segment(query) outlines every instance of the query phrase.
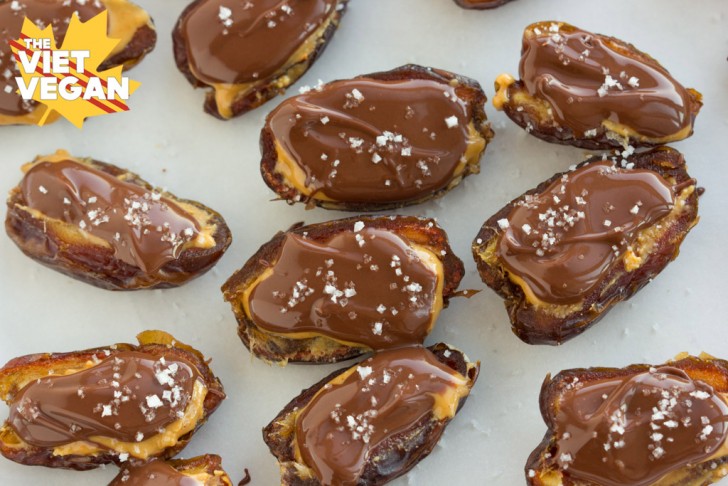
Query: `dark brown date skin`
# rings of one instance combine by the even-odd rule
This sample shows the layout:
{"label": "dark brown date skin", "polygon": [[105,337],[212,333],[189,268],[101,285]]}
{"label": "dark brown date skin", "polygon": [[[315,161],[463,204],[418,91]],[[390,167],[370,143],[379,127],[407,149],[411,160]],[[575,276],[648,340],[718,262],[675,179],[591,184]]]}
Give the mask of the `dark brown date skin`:
{"label": "dark brown date skin", "polygon": [[[389,210],[422,203],[442,196],[455,186],[450,186],[430,194],[426,193],[416,200],[405,202],[373,202],[330,201],[313,198],[308,199],[286,181],[281,174],[275,172],[278,155],[275,145],[275,136],[267,126],[261,131],[260,146],[262,157],[260,170],[265,183],[287,203],[304,202],[328,209],[365,212]],[[431,80],[451,85],[457,83],[456,93],[470,108],[470,121],[481,136],[485,139],[486,147],[494,135],[487,118],[484,108],[487,99],[479,83],[472,79],[443,70],[428,68],[417,65],[405,65],[392,70],[358,76],[354,79],[369,79],[385,81],[412,80]],[[479,173],[480,167],[479,162],[474,164],[469,163],[460,177],[464,179],[469,175]]]}
{"label": "dark brown date skin", "polygon": [[[551,476],[549,483],[543,478],[547,475],[553,475],[555,471],[554,456],[546,457],[554,449],[556,442],[554,430],[555,417],[558,412],[558,406],[564,393],[576,380],[588,386],[590,382],[624,378],[647,372],[653,366],[644,364],[637,364],[622,368],[596,368],[564,370],[553,377],[547,375],[542,386],[539,399],[540,412],[548,428],[542,441],[529,456],[524,469],[527,484],[531,486],[545,486],[554,484]],[[728,394],[728,362],[705,355],[698,357],[689,356],[685,357],[678,356],[675,361],[671,361],[666,365],[684,371],[691,379],[703,381],[712,387],[717,394]],[[676,472],[684,474],[679,483],[665,483],[665,486],[705,486],[718,481],[723,477],[720,473],[721,467],[728,462],[728,456],[721,456],[709,461],[684,467]],[[589,486],[593,484],[562,476],[560,484],[564,486]]]}
{"label": "dark brown date skin", "polygon": [[[298,64],[291,66],[287,72],[280,72],[276,78],[261,79],[246,95],[236,99],[231,105],[232,117],[237,117],[262,105],[271,99],[284,93],[289,86],[293,84],[306,73],[323,52],[335,33],[348,4],[348,0],[339,0],[339,7],[331,24],[323,33],[310,55]],[[178,22],[172,33],[174,59],[178,69],[194,88],[204,88],[210,86],[195,77],[190,68],[184,41]],[[206,95],[203,107],[205,112],[221,120],[227,120],[220,114],[215,100],[214,89],[210,89]],[[182,18],[198,4],[205,0],[195,0],[187,6],[180,16]],[[289,76],[289,81],[283,87],[275,82],[292,72],[296,72],[296,76]]]}
{"label": "dark brown date skin", "polygon": [[[661,236],[647,260],[638,268],[628,273],[619,260],[609,268],[601,284],[585,297],[580,309],[563,317],[556,317],[539,309],[528,302],[520,286],[512,282],[501,265],[489,265],[478,254],[498,236],[500,231],[497,221],[508,216],[516,203],[527,196],[541,193],[552,183],[560,178],[565,173],[559,173],[509,203],[486,221],[474,241],[472,250],[482,281],[504,299],[514,334],[528,344],[544,344],[557,345],[578,335],[600,320],[615,304],[628,299],[646,285],[677,257],[680,245],[687,234],[698,221],[698,200],[699,190],[694,191],[686,200],[686,209]],[[667,147],[662,147],[630,157],[629,161],[634,163],[635,169],[648,169],[656,172],[665,178],[674,178],[677,184],[690,180],[682,153]],[[595,156],[578,166],[602,160],[601,156]]]}
{"label": "dark brown date skin", "polygon": [[[394,436],[370,451],[369,458],[375,458],[366,465],[358,484],[367,485],[382,485],[406,473],[429,454],[450,420],[437,420],[431,414],[426,416],[406,430]],[[345,368],[334,372],[311,387],[304,390],[285,407],[263,430],[263,439],[281,466],[281,485],[286,486],[322,486],[316,478],[302,477],[295,465],[294,446],[295,436],[290,430],[290,414],[305,407],[318,391],[334,378],[349,369]],[[438,360],[467,378],[469,388],[473,387],[479,372],[479,363],[472,364],[461,351],[451,348],[447,344],[439,343],[427,348],[435,354]],[[460,400],[458,412],[468,398],[464,397]]]}
{"label": "dark brown date skin", "polygon": [[[176,356],[186,360],[197,368],[208,390],[203,403],[203,415],[192,431],[181,437],[175,445],[165,449],[157,457],[161,459],[169,459],[178,454],[187,444],[198,429],[217,408],[226,397],[222,384],[209,367],[206,358],[196,349],[178,342],[169,334],[159,331],[147,331],[138,335],[139,345],[121,343],[111,347],[103,347],[64,353],[42,353],[23,356],[10,360],[0,371],[0,398],[9,403],[19,390],[19,384],[24,382],[30,377],[37,378],[48,376],[50,371],[59,371],[70,368],[81,367],[96,355],[104,355],[107,350],[110,356],[123,351],[138,351],[157,356]],[[106,464],[116,464],[121,466],[118,453],[112,451],[104,452],[92,456],[76,455],[57,456],[53,454],[53,448],[36,447],[28,444],[21,448],[16,447],[21,440],[7,423],[0,428],[0,454],[19,464],[78,470],[90,470]]]}
{"label": "dark brown date skin", "polygon": [[[280,362],[332,363],[354,358],[370,351],[368,348],[348,346],[323,336],[314,338],[300,339],[293,339],[271,334],[260,328],[248,317],[242,303],[242,296],[246,289],[268,268],[276,262],[285,239],[286,233],[291,232],[299,235],[306,233],[308,239],[315,241],[327,241],[338,233],[351,230],[354,223],[358,221],[364,222],[366,227],[378,228],[392,231],[413,243],[429,248],[442,260],[444,270],[443,307],[447,306],[449,298],[454,295],[464,274],[464,264],[451,250],[445,232],[435,224],[429,225],[430,220],[413,217],[400,217],[395,219],[388,217],[353,217],[344,219],[306,226],[301,223],[295,225],[285,232],[280,232],[264,245],[236,272],[223,284],[222,289],[225,300],[229,302],[238,321],[238,333],[244,345],[256,356],[267,361]],[[328,353],[324,356],[315,356],[310,351],[318,341],[325,343]]]}
{"label": "dark brown date skin", "polygon": [[[11,192],[7,202],[8,210],[5,222],[6,231],[15,244],[29,257],[48,267],[76,279],[107,290],[133,290],[177,287],[209,270],[220,258],[232,242],[232,236],[229,228],[221,215],[199,202],[177,198],[169,193],[163,193],[164,197],[192,205],[202,210],[216,227],[214,238],[215,246],[210,248],[188,248],[181,252],[178,258],[169,262],[153,273],[147,273],[138,267],[116,258],[112,249],[89,244],[70,244],[42,220],[35,218],[23,208],[24,203],[20,188],[16,187]],[[124,175],[124,180],[149,190],[154,189],[150,184],[135,174],[113,165],[98,161],[85,159],[91,167],[116,177]]]}

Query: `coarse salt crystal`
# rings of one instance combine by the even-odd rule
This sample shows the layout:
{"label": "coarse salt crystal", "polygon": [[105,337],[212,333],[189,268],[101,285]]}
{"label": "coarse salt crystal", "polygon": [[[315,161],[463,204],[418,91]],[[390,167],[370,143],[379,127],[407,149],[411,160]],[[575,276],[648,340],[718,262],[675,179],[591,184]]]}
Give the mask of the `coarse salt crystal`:
{"label": "coarse salt crystal", "polygon": [[148,395],[146,398],[147,407],[148,406],[151,408],[158,408],[164,405],[160,398],[156,395]]}
{"label": "coarse salt crystal", "polygon": [[445,119],[445,122],[448,128],[453,128],[458,126],[459,122],[457,117],[453,115]]}
{"label": "coarse salt crystal", "polygon": [[357,371],[361,378],[364,379],[369,376],[372,372],[372,367],[363,366],[359,366],[358,368],[357,366]]}

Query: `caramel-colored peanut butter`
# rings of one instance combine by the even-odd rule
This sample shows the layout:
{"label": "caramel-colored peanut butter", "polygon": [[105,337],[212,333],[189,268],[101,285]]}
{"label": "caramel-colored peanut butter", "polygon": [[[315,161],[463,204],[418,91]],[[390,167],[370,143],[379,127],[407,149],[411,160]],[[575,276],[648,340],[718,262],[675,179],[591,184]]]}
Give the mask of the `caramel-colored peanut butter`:
{"label": "caramel-colored peanut butter", "polygon": [[246,292],[243,298],[246,312],[255,325],[266,331],[294,338],[298,337],[325,336],[340,342],[377,349],[422,343],[430,331],[442,305],[443,270],[441,261],[428,250],[417,248],[393,232],[366,226],[359,221],[352,229],[338,233],[326,241],[315,241],[294,233],[287,233],[277,259]]}
{"label": "caramel-colored peanut butter", "polygon": [[120,179],[86,164],[57,155],[52,157],[53,161],[40,160],[32,165],[21,182],[20,188],[24,205],[48,217],[76,226],[86,234],[101,240],[113,248],[116,258],[149,273],[156,271],[165,264],[177,258],[187,243],[195,240],[201,233],[201,228],[195,218],[172,201],[159,193]]}
{"label": "caramel-colored peanut butter", "polygon": [[710,458],[723,444],[727,433],[728,405],[707,383],[692,379],[684,372],[668,365],[647,372],[589,382],[583,385],[578,382],[571,384],[558,403],[555,421],[556,446],[553,458],[565,477],[575,481],[584,481],[605,486],[646,486],[654,484],[668,473],[690,464],[697,464]]}
{"label": "caramel-colored peanut butter", "polygon": [[90,443],[104,450],[111,442],[140,443],[157,435],[160,431],[183,418],[188,405],[191,401],[196,382],[202,379],[196,367],[184,359],[174,356],[155,356],[135,351],[116,352],[92,367],[71,374],[41,378],[26,385],[15,395],[10,403],[9,425],[24,442],[36,447],[57,448],[76,443]]}
{"label": "caramel-colored peanut butter", "polygon": [[204,486],[206,483],[179,471],[164,461],[155,460],[139,466],[125,468],[108,486]]}
{"label": "caramel-colored peanut butter", "polygon": [[689,92],[654,60],[645,56],[639,57],[624,47],[622,41],[585,31],[565,23],[557,22],[540,22],[529,26],[525,29],[519,75],[528,93],[535,98],[549,103],[550,114],[561,127],[571,129],[576,138],[589,138],[599,128],[603,126],[629,132],[640,138],[667,140],[678,136],[682,138],[691,131],[692,117]]}
{"label": "caramel-colored peanut butter", "polygon": [[609,160],[585,165],[562,176],[541,193],[527,196],[516,204],[507,218],[498,222],[502,230],[495,248],[499,259],[510,274],[521,281],[540,301],[553,304],[575,304],[600,284],[611,266],[630,250],[640,231],[653,225],[672,212],[676,197],[674,187],[656,172],[642,169],[624,169],[616,167]]}
{"label": "caramel-colored peanut butter", "polygon": [[[294,446],[297,459],[312,469],[322,484],[356,485],[366,465],[372,460],[371,453],[390,438],[408,430],[429,417],[434,420],[448,420],[454,416],[462,398],[469,394],[468,379],[442,363],[427,348],[411,347],[380,352],[332,380],[319,391],[296,417]],[[436,431],[425,436],[419,446],[423,449],[431,449],[441,435]]]}
{"label": "caramel-colored peanut butter", "polygon": [[284,183],[296,188],[305,198],[362,203],[411,202],[446,188],[454,179],[462,174],[467,164],[477,162],[486,142],[472,127],[470,106],[456,94],[456,84],[424,79],[384,80],[361,77],[331,83],[286,100],[268,116],[265,129],[270,131],[275,142],[278,159],[276,171],[284,176]]}
{"label": "caramel-colored peanut butter", "polygon": [[253,1],[205,0],[197,3],[180,18],[178,28],[184,40],[190,67],[196,78],[209,85],[252,83],[268,79],[284,70],[287,62],[300,46],[329,19],[337,7],[337,0],[257,0]]}

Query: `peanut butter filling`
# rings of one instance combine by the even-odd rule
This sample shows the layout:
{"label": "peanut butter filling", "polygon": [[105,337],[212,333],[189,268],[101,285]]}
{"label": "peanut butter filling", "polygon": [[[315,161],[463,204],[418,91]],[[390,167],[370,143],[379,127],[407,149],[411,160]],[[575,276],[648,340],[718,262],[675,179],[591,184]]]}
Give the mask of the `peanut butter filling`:
{"label": "peanut butter filling", "polygon": [[210,248],[215,246],[214,236],[216,228],[203,211],[190,203],[171,199],[163,193],[151,190],[128,181],[132,176],[125,172],[115,176],[94,168],[91,161],[72,157],[64,150],[51,155],[39,157],[23,167],[25,176],[19,187],[25,205],[19,206],[63,236],[66,241],[90,244],[113,249],[116,257],[149,273],[156,271],[188,248]]}
{"label": "peanut butter filling", "polygon": [[275,144],[277,159],[274,172],[282,175],[284,184],[294,188],[306,199],[365,203],[378,202],[414,202],[458,183],[468,167],[475,173],[487,142],[471,120],[473,107],[457,96],[458,83],[431,79],[384,80],[363,76],[354,79],[333,82],[286,100],[268,116],[265,129],[271,133]]}
{"label": "peanut butter filling", "polygon": [[275,336],[296,339],[323,337],[348,346],[378,349],[422,343],[433,327],[443,305],[444,268],[442,262],[431,250],[408,242],[390,231],[364,227],[364,222],[358,222],[351,231],[336,234],[327,242],[319,242],[291,233],[286,236],[279,257],[247,287],[240,297],[245,314],[260,329]]}

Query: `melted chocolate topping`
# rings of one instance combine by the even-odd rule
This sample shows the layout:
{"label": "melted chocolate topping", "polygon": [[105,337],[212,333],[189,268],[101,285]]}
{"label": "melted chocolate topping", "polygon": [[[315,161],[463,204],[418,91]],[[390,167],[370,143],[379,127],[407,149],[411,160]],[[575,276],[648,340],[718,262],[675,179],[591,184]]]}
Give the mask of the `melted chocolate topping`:
{"label": "melted chocolate topping", "polygon": [[[312,468],[322,484],[356,485],[369,459],[369,454],[388,439],[410,429],[422,420],[435,414],[437,396],[463,396],[456,390],[466,385],[466,378],[439,361],[429,350],[417,346],[381,352],[364,361],[340,383],[335,379],[319,391],[296,418],[295,437],[297,447],[306,465]],[[440,436],[438,432],[426,435],[422,448],[431,448]],[[436,419],[450,418],[457,408],[457,402],[452,404],[451,415]]]}
{"label": "melted chocolate topping", "polygon": [[338,0],[200,0],[179,19],[178,28],[184,40],[190,68],[196,78],[207,84],[239,84],[257,82],[268,79],[287,69],[287,62],[308,38],[318,30],[335,11]]}
{"label": "melted chocolate topping", "polygon": [[111,486],[200,486],[203,484],[194,478],[183,474],[164,461],[155,460],[139,466],[126,468],[108,485]]}
{"label": "melted chocolate topping", "polygon": [[73,13],[77,12],[81,21],[86,21],[92,18],[103,10],[102,4],[97,0],[80,1],[76,0],[63,1],[59,0],[2,0],[0,4],[0,115],[19,116],[32,112],[38,103],[31,101],[25,101],[16,92],[18,88],[15,78],[20,76],[9,42],[19,38],[25,16],[29,18],[40,28],[45,28],[48,24],[52,25],[56,43],[60,46],[67,30],[69,21]]}
{"label": "melted chocolate topping", "polygon": [[109,243],[114,250],[115,257],[148,273],[156,271],[166,263],[178,257],[184,244],[191,240],[201,231],[195,219],[170,200],[140,186],[126,182],[83,163],[66,160],[58,162],[38,162],[27,172],[21,184],[22,197],[28,207],[39,211],[49,217],[75,225],[84,231]]}
{"label": "melted chocolate topping", "polygon": [[9,424],[22,440],[36,447],[55,447],[79,441],[94,442],[93,437],[104,437],[126,442],[138,442],[158,434],[159,430],[180,419],[192,394],[195,382],[200,376],[196,367],[185,360],[175,357],[162,358],[135,351],[122,351],[112,355],[93,367],[66,376],[49,376],[29,383],[18,392],[10,403]]}
{"label": "melted chocolate topping", "polygon": [[675,201],[674,189],[658,173],[649,170],[616,168],[609,161],[588,164],[564,175],[540,194],[525,197],[514,206],[506,221],[500,220],[498,224],[505,228],[497,243],[497,252],[505,268],[513,275],[521,278],[537,298],[547,303],[560,304],[576,303],[600,284],[607,272],[636,239],[640,231],[652,225],[671,212]]}
{"label": "melted chocolate topping", "polygon": [[727,435],[728,407],[723,399],[708,385],[700,381],[694,381],[680,369],[667,366],[648,372],[592,382],[580,387],[578,383],[567,391],[559,403],[555,424],[557,439],[555,459],[565,476],[606,486],[645,486],[653,484],[669,472],[687,465],[705,461],[721,447]]}
{"label": "melted chocolate topping", "polygon": [[287,234],[278,259],[271,268],[272,274],[258,283],[251,292],[248,301],[251,318],[256,325],[270,332],[283,334],[300,333],[314,333],[349,343],[354,343],[377,349],[422,343],[429,332],[433,321],[433,307],[438,297],[438,277],[405,240],[390,231],[355,226],[354,231],[345,231],[324,242],[314,241],[293,233]]}
{"label": "melted chocolate topping", "polygon": [[631,128],[640,135],[651,138],[665,138],[691,126],[690,97],[686,89],[655,61],[650,59],[637,59],[615,45],[624,44],[614,39],[582,30],[568,24],[552,22],[543,22],[527,27],[524,37],[519,73],[529,94],[550,103],[554,119],[562,126],[571,129],[577,137],[585,137],[589,132],[601,127],[603,121],[608,120]]}
{"label": "melted chocolate topping", "polygon": [[285,153],[306,175],[305,186],[336,201],[359,202],[403,202],[416,200],[424,195],[446,188],[465,154],[469,133],[469,106],[456,95],[455,88],[443,82],[417,79],[389,81],[363,78],[337,81],[284,101],[268,118],[266,125]]}

